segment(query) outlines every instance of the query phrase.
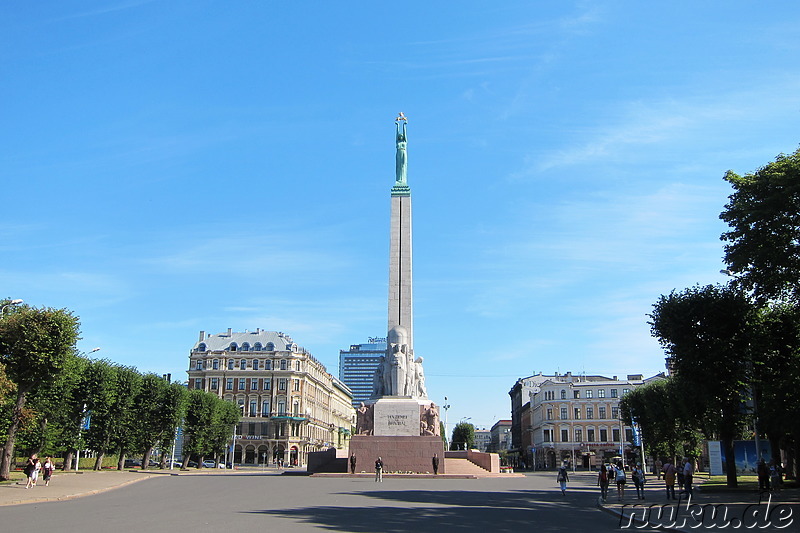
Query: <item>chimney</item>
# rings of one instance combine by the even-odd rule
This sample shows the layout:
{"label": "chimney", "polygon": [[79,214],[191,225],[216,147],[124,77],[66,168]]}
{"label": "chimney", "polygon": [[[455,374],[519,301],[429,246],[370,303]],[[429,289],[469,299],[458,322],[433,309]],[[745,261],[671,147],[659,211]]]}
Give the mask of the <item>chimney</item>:
{"label": "chimney", "polygon": [[228,328],[227,332],[227,336],[230,337],[232,336],[232,328]]}
{"label": "chimney", "polygon": [[202,330],[201,329],[199,336],[199,341],[202,342],[205,338],[205,332]]}

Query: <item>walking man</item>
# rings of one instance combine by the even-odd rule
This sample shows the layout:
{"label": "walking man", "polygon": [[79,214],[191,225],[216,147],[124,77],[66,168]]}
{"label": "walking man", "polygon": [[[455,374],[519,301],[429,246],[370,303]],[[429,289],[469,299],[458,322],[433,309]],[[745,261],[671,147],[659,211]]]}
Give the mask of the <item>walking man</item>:
{"label": "walking man", "polygon": [[559,469],[557,475],[557,481],[559,482],[562,495],[565,495],[568,481],[567,462],[565,461]]}
{"label": "walking man", "polygon": [[667,460],[663,467],[663,472],[666,489],[667,497],[668,500],[676,498],[675,493],[676,470],[675,466],[670,462],[672,461]]}
{"label": "walking man", "polygon": [[692,481],[694,470],[694,465],[688,457],[684,458],[685,464],[683,468],[683,472],[685,488],[685,491],[688,497],[692,497],[693,493]]}
{"label": "walking man", "polygon": [[352,453],[349,459],[351,474],[354,474],[355,472],[357,459],[355,454],[353,453]]}
{"label": "walking man", "polygon": [[438,475],[439,461],[438,454],[435,453],[432,458],[432,466],[434,474],[434,475]]}
{"label": "walking man", "polygon": [[378,482],[382,482],[382,478],[383,464],[381,457],[378,457],[375,463],[375,475],[376,473],[375,481]]}

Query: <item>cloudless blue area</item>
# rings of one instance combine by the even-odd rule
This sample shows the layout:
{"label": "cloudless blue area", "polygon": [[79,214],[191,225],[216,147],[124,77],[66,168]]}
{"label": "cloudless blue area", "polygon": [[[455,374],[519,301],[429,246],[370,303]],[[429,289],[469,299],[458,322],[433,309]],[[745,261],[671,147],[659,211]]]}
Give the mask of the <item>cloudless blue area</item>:
{"label": "cloudless blue area", "polygon": [[141,369],[185,379],[189,352],[199,333],[260,328],[287,332],[337,374],[338,350],[386,333],[390,188],[394,180],[394,119],[401,110],[409,117],[409,180],[414,202],[415,348],[424,359],[429,395],[438,403],[449,397],[449,423],[468,417],[481,428],[510,415],[509,390],[517,378],[540,371],[616,375],[663,372],[664,354],[649,332],[647,317],[659,295],[699,283],[724,283],[720,214],[732,189],[721,179],[727,169],[749,173],[800,143],[800,4],[793,1],[668,2],[405,2],[143,1],[14,1],[0,8],[0,195],[0,296],[75,310],[82,322],[81,350]]}

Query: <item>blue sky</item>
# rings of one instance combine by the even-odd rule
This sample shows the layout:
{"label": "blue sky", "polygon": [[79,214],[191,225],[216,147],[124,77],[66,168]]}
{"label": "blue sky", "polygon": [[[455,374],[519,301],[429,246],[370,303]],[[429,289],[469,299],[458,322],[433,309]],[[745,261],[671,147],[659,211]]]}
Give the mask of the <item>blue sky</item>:
{"label": "blue sky", "polygon": [[414,197],[415,348],[424,359],[429,395],[438,403],[449,397],[449,422],[468,417],[481,427],[510,416],[509,390],[517,378],[541,371],[620,375],[663,371],[664,354],[649,333],[646,317],[659,295],[699,283],[723,283],[720,213],[731,190],[721,178],[726,170],[749,172],[800,144],[800,6],[795,2],[366,2],[191,1],[21,2],[5,5],[0,23],[0,173],[3,215],[0,221],[0,294],[39,306],[68,307],[81,317],[84,352],[100,345],[103,358],[183,379],[197,333],[261,328],[287,332],[337,374],[338,350],[386,333],[389,191],[394,179],[394,117],[402,110],[409,118],[409,181]]}

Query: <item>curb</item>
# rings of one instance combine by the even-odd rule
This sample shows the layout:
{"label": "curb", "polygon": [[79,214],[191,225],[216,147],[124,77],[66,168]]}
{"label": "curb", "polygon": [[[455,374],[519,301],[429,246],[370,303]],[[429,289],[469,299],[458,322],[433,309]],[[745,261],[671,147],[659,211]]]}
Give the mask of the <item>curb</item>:
{"label": "curb", "polygon": [[151,476],[146,476],[136,479],[132,479],[119,484],[108,487],[97,489],[93,489],[66,495],[48,497],[46,496],[21,499],[4,502],[0,502],[0,507],[15,505],[21,505],[35,503],[43,503],[55,501],[65,501],[106,492],[112,490],[145,480],[149,479]]}

